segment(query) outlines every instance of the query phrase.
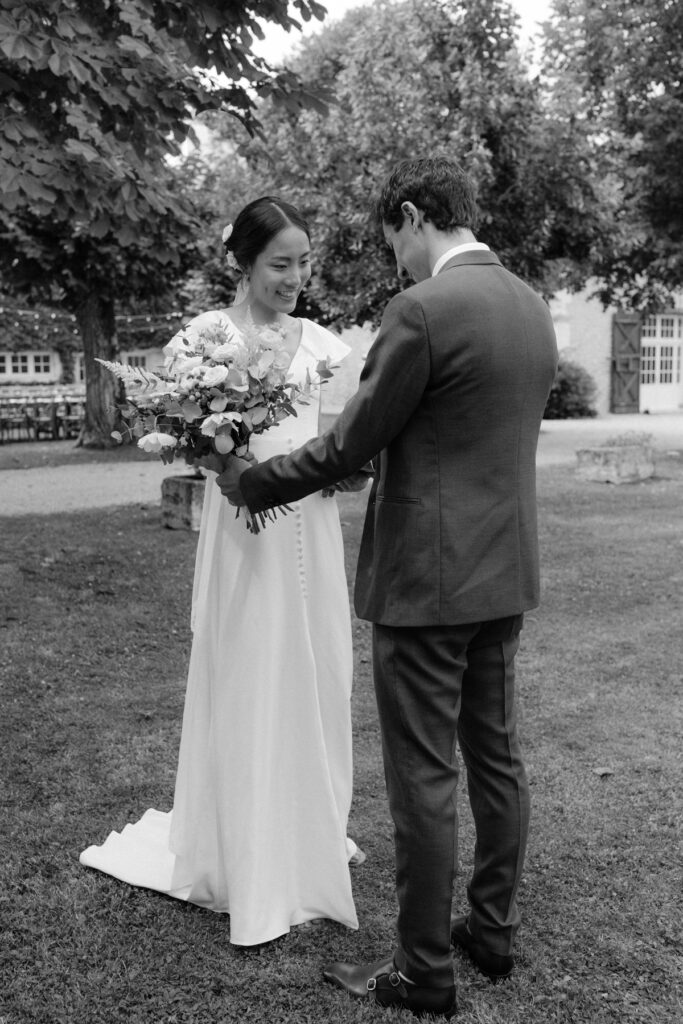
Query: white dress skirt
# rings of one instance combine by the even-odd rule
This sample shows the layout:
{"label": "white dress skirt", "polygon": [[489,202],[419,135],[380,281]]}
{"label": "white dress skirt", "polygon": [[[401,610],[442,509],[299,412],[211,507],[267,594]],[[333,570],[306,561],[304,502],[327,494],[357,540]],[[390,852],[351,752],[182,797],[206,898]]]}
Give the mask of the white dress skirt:
{"label": "white dress skirt", "polygon": [[[357,849],[346,833],[352,794],[351,715],[352,655],[350,617],[340,523],[335,499],[314,494],[292,505],[292,511],[253,536],[208,475],[197,551],[193,600],[193,637],[173,809],[168,812],[148,809],[139,821],[109,835],[102,846],[91,846],[80,855],[81,862],[133,885],[146,887],[230,916],[230,942],[248,946],[272,940],[309,919],[328,918],[357,929],[348,861]],[[252,440],[251,449],[259,461],[296,448],[318,432],[319,394],[314,390],[308,405],[297,405],[297,414]],[[336,362],[349,351],[334,335],[308,320],[302,320],[302,339],[289,371],[292,380],[300,380],[324,357]],[[226,313],[206,313],[192,323],[201,328]]]}

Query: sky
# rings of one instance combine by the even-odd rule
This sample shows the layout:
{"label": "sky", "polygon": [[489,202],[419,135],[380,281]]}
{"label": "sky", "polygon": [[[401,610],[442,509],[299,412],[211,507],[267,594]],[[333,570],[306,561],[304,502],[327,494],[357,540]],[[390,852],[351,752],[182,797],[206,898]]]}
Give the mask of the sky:
{"label": "sky", "polygon": [[[542,21],[549,16],[551,0],[511,0],[511,5],[521,17],[521,40],[523,45],[527,44],[537,27],[537,22]],[[287,33],[283,30],[273,26],[266,26],[266,39],[261,44],[257,41],[254,48],[256,52],[270,61],[278,62],[286,52],[292,48],[301,37],[299,32]],[[374,0],[322,0],[328,11],[325,23],[339,19],[350,9],[374,2]],[[314,31],[322,25],[316,18],[304,26],[304,33]]]}

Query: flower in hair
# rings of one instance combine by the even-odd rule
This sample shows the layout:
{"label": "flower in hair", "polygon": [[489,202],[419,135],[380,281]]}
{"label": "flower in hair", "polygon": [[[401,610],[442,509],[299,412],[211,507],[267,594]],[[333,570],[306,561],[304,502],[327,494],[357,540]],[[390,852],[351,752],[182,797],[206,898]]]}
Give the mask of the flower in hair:
{"label": "flower in hair", "polygon": [[224,227],[222,234],[222,238],[223,244],[227,242],[231,236],[233,231],[233,225],[230,223]]}

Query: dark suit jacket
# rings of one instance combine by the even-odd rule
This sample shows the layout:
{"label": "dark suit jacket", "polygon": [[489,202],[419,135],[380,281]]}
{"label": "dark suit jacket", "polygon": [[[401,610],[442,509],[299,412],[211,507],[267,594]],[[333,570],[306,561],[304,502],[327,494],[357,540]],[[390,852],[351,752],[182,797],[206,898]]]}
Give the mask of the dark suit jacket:
{"label": "dark suit jacket", "polygon": [[502,267],[494,253],[475,249],[453,257],[439,273],[395,296],[386,307],[379,333],[367,357],[358,389],[330,429],[290,455],[275,457],[244,472],[239,483],[249,509],[256,511],[294,500],[350,475],[379,454],[379,472],[370,495],[357,570],[355,604],[358,616],[392,627],[478,622],[517,614],[538,604],[539,582],[534,458],[542,416],[557,364],[555,334],[547,305],[528,286]]}

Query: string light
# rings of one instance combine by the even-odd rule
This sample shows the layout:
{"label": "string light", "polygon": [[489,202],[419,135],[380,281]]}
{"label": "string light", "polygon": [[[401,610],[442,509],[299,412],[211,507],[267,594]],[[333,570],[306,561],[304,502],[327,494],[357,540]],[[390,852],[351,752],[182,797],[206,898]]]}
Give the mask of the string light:
{"label": "string light", "polygon": [[[129,324],[141,323],[148,324],[164,324],[176,319],[182,319],[185,314],[181,311],[173,311],[162,314],[117,314],[114,318],[115,322],[125,322]],[[6,315],[32,318],[36,321],[40,321],[42,316],[48,316],[52,320],[58,320],[71,323],[76,323],[77,317],[72,314],[51,312],[43,314],[34,310],[5,307],[0,306],[0,315]],[[16,320],[14,326],[20,326]]]}
{"label": "string light", "polygon": [[[24,332],[28,345],[35,344],[33,340],[36,336],[48,337],[62,334],[78,338],[80,334],[75,315],[64,312],[17,308],[9,306],[0,306],[0,316],[9,317],[14,330]],[[179,310],[174,310],[169,312],[157,314],[142,313],[138,314],[117,314],[114,318],[116,328],[122,341],[127,338],[129,343],[135,343],[135,336],[144,347],[143,336],[152,336],[177,329],[178,322],[187,318],[186,314]],[[16,348],[16,343],[8,351]]]}

